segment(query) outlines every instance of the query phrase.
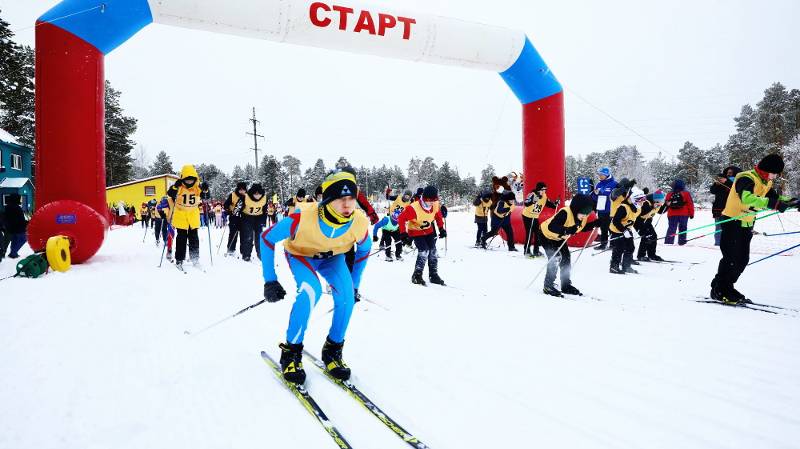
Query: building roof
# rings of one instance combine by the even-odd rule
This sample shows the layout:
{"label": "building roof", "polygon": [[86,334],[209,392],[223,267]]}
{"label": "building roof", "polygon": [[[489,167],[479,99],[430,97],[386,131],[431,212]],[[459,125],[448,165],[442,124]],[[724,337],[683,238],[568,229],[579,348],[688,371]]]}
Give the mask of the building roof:
{"label": "building roof", "polygon": [[107,191],[108,190],[117,188],[131,185],[150,181],[166,177],[175,179],[176,180],[181,178],[173,174],[163,174],[161,175],[153,176],[116,185],[106,187]]}
{"label": "building roof", "polygon": [[29,178],[6,178],[1,180],[0,181],[0,188],[5,188],[18,189],[24,187],[27,183],[31,182]]}
{"label": "building roof", "polygon": [[6,131],[4,129],[0,128],[0,141],[3,141],[8,143],[12,143],[17,145],[21,145],[17,139],[12,135]]}

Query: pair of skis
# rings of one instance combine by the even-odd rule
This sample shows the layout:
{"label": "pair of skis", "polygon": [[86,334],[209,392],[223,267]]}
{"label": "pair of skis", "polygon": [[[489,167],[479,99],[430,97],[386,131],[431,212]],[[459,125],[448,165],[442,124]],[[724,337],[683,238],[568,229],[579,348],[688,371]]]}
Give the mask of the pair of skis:
{"label": "pair of skis", "polygon": [[[350,381],[342,381],[331,376],[322,361],[306,351],[303,352],[313,363],[329,380],[343,389],[354,399],[368,410],[386,426],[413,448],[420,449],[429,449],[427,445],[418,440],[384,412]],[[261,355],[264,361],[271,367],[278,378],[295,396],[306,409],[315,417],[338,446],[342,449],[352,449],[352,447],[316,402],[304,386],[286,381],[283,377],[280,365],[266,352],[262,350]]]}
{"label": "pair of skis", "polygon": [[746,303],[742,302],[738,303],[728,303],[716,300],[709,297],[699,296],[694,302],[722,305],[723,306],[740,308],[752,310],[770,314],[794,316],[792,312],[796,313],[800,312],[800,310],[796,309],[765,304],[753,302]]}

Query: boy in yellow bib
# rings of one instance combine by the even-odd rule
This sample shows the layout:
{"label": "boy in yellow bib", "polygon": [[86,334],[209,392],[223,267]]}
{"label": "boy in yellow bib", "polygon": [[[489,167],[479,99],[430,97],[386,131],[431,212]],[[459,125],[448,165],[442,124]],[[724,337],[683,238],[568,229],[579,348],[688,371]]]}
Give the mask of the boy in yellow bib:
{"label": "boy in yellow bib", "polygon": [[[542,246],[548,258],[548,262],[543,291],[547,295],[562,297],[566,294],[579,296],[583,294],[571,283],[571,252],[565,241],[577,233],[592,230],[600,224],[597,219],[588,224],[588,217],[592,212],[594,204],[590,196],[578,194],[572,198],[569,206],[562,208],[551,217],[543,222],[540,229],[542,240]],[[556,272],[560,269],[560,291],[555,285]]]}
{"label": "boy in yellow bib", "polygon": [[[281,343],[282,354],[280,360],[284,378],[290,382],[303,384],[306,378],[302,363],[303,341],[311,312],[321,297],[322,291],[318,273],[324,277],[332,288],[334,304],[332,324],[322,351],[322,359],[330,375],[343,380],[350,379],[350,369],[341,358],[345,336],[362,276],[371,246],[369,235],[369,221],[363,213],[357,210],[356,197],[358,190],[355,176],[345,171],[336,171],[327,176],[322,184],[323,200],[319,203],[297,203],[297,207],[287,217],[265,231],[260,238],[264,283],[264,298],[270,302],[276,302],[284,298],[286,292],[278,281],[275,271],[274,256],[276,242],[283,241],[287,260],[297,285],[297,293],[292,309],[286,334],[286,343]],[[356,244],[355,262],[351,273],[346,264],[345,255]]]}
{"label": "boy in yellow bib", "polygon": [[439,201],[438,190],[435,186],[428,186],[423,189],[422,196],[405,208],[398,218],[399,231],[401,240],[409,247],[412,243],[417,247],[417,258],[414,271],[412,275],[412,283],[425,286],[426,284],[422,276],[426,263],[429,269],[429,279],[433,284],[446,285],[438,273],[438,255],[436,245],[437,237],[434,226],[434,222],[439,230],[439,238],[446,238],[447,235]]}
{"label": "boy in yellow bib", "polygon": [[171,224],[177,231],[175,254],[175,264],[178,269],[183,270],[183,261],[185,260],[187,244],[189,249],[189,257],[194,266],[199,266],[199,244],[198,229],[200,225],[200,211],[198,207],[202,201],[211,197],[207,183],[198,184],[199,177],[193,165],[184,165],[181,171],[181,179],[168,189],[167,195],[170,199],[171,219]]}
{"label": "boy in yellow bib", "polygon": [[242,260],[247,262],[251,260],[251,256],[254,242],[256,242],[256,250],[257,256],[260,260],[261,254],[260,246],[258,240],[266,224],[267,210],[266,206],[267,200],[263,187],[258,183],[254,183],[250,188],[244,198],[244,206],[242,210],[241,235],[242,242],[241,247]]}

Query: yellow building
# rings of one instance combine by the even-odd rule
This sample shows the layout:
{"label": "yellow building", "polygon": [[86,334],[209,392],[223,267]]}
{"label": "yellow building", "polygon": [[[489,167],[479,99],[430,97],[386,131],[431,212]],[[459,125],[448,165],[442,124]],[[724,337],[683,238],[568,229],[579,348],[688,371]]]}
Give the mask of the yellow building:
{"label": "yellow building", "polygon": [[159,201],[166,194],[167,190],[180,177],[170,174],[165,174],[107,187],[107,203],[116,207],[120,202],[124,202],[128,207],[132,206],[135,208],[137,218],[140,218],[140,211],[142,203],[146,203],[151,200]]}

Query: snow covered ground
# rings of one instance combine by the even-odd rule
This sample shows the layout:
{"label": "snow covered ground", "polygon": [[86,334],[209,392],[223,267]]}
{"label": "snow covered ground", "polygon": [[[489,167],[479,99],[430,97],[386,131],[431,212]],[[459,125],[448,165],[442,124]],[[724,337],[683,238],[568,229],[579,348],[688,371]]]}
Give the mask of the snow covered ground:
{"label": "snow covered ground", "polygon": [[[661,256],[700,264],[649,264],[639,267],[641,275],[608,275],[608,253],[595,256],[588,250],[573,271],[575,286],[597,299],[561,300],[541,295],[541,277],[529,291],[524,288],[544,263],[501,250],[473,250],[474,227],[470,213],[451,214],[448,250],[441,261],[440,274],[453,288],[413,286],[409,283],[413,261],[388,263],[375,256],[369,263],[361,292],[377,304],[358,304],[344,351],[358,385],[401,424],[433,448],[524,447],[573,448],[800,448],[800,313],[771,314],[693,301],[706,293],[719,257],[711,236],[691,243],[685,248],[659,246]],[[207,274],[192,269],[184,276],[169,264],[157,269],[160,252],[150,234],[143,245],[141,227],[111,230],[102,250],[90,263],[34,280],[9,279],[0,286],[0,448],[138,448],[334,448],[328,435],[274,377],[258,355],[263,348],[277,356],[277,343],[283,340],[292,299],[263,305],[200,336],[185,335],[261,299],[260,265],[217,256],[210,266],[205,230],[199,235]],[[355,448],[404,448],[404,443],[307,363],[309,389]],[[760,302],[800,309],[798,251],[747,268],[739,289]],[[306,348],[318,353],[330,322],[331,299],[325,296],[315,311],[306,340]],[[754,257],[796,244],[798,237],[754,237]],[[781,216],[786,231],[800,229],[800,212]],[[287,291],[294,288],[284,260],[278,256],[279,274]],[[758,230],[780,232],[781,223],[774,217],[759,224]],[[0,278],[13,273],[12,261],[0,262]],[[702,213],[690,226],[711,222],[710,214]],[[212,231],[215,252],[221,231]]]}

